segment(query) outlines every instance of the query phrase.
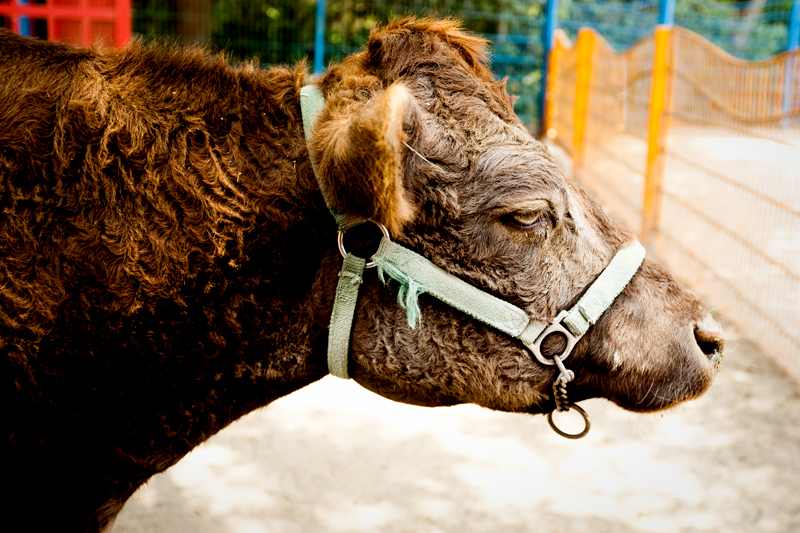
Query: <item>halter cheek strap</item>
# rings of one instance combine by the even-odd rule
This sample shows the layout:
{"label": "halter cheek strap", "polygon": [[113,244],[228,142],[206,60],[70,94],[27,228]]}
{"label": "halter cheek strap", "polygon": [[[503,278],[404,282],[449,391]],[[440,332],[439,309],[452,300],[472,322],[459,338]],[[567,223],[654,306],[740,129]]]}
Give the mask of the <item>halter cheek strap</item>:
{"label": "halter cheek strap", "polygon": [[[421,255],[390,240],[388,232],[381,226],[384,236],[370,263],[345,251],[342,242],[342,236],[346,230],[366,221],[365,219],[337,213],[331,210],[339,228],[339,246],[344,259],[336,294],[329,331],[328,362],[330,374],[348,379],[349,342],[359,289],[365,267],[376,266],[382,280],[387,275],[400,283],[398,302],[407,312],[409,325],[413,328],[421,318],[417,300],[419,294],[426,293],[492,327],[520,340],[541,364],[558,366],[560,373],[554,384],[554,394],[558,412],[574,408],[582,414],[586,423],[584,431],[577,435],[567,434],[557,428],[549,415],[551,426],[561,435],[570,438],[580,438],[589,431],[588,417],[582,409],[567,402],[566,385],[575,375],[562,364],[577,342],[611,305],[638,270],[645,256],[645,249],[637,242],[620,249],[605,269],[571,309],[560,312],[550,325],[533,319],[522,309],[479,289],[443,270]],[[324,99],[316,86],[305,86],[300,91],[304,131],[308,142],[317,115],[324,105]],[[541,352],[541,344],[546,337],[553,333],[562,334],[567,340],[566,349],[559,355],[547,359]],[[326,202],[330,210],[329,196],[322,186],[313,157],[312,164]]]}

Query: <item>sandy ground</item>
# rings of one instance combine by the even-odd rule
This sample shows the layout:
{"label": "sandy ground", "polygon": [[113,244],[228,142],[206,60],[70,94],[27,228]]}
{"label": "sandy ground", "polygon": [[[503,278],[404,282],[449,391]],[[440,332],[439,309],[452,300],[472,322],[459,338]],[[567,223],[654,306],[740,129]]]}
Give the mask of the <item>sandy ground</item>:
{"label": "sandy ground", "polygon": [[348,381],[328,377],[238,421],[139,490],[125,508],[111,531],[115,533],[170,532],[180,533],[409,532],[749,532],[800,532],[800,387],[732,328],[726,325],[728,349],[723,369],[710,392],[699,400],[661,414],[632,415],[602,400],[583,402],[594,423],[589,436],[577,442],[560,438],[550,430],[544,417],[493,412],[473,406],[431,409],[402,405],[381,398]]}

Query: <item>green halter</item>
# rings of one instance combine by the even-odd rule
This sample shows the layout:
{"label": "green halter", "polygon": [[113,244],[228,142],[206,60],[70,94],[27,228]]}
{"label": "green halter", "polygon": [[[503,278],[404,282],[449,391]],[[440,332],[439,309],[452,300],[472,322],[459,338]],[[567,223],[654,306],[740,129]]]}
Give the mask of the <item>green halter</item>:
{"label": "green halter", "polygon": [[[608,308],[636,273],[645,256],[645,249],[636,241],[618,251],[609,264],[573,307],[558,314],[550,325],[531,319],[524,310],[479,289],[445,271],[420,255],[390,240],[388,233],[381,225],[384,236],[370,263],[345,251],[341,241],[344,232],[366,220],[332,212],[339,227],[339,247],[344,258],[329,330],[328,362],[330,374],[348,379],[349,342],[362,274],[365,268],[376,265],[382,281],[387,275],[400,283],[398,302],[407,311],[408,323],[413,328],[421,319],[417,299],[420,294],[426,293],[488,325],[520,340],[543,365],[558,365],[561,372],[556,384],[561,380],[564,386],[572,379],[572,373],[564,368],[563,363],[577,342]],[[324,105],[324,98],[315,86],[304,86],[300,93],[305,135],[308,142],[317,115]],[[544,357],[540,352],[541,341],[553,332],[566,336],[567,346],[563,353],[550,359]],[[571,405],[582,413],[587,425],[581,436],[588,432],[588,417],[579,407]],[[312,156],[312,165],[319,182],[319,176]],[[321,190],[329,206],[327,191]],[[556,428],[551,420],[551,424],[560,434],[570,437]]]}

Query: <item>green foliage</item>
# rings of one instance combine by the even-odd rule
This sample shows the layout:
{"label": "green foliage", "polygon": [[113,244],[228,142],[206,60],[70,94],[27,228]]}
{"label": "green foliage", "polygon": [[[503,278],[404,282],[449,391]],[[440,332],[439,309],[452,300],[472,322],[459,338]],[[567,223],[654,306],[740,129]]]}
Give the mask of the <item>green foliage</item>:
{"label": "green foliage", "polygon": [[409,0],[402,2],[386,0],[339,0],[329,2],[327,6],[326,39],[326,58],[335,62],[360,48],[366,40],[370,29],[391,19],[406,15],[429,16],[448,16],[460,19],[468,30],[485,36],[491,40],[492,71],[499,77],[507,77],[509,92],[520,97],[516,105],[516,109],[521,118],[533,128],[538,119],[538,95],[541,84],[543,57],[543,47],[541,41],[544,7],[544,0],[443,0],[433,3],[429,1]]}
{"label": "green foliage", "polygon": [[289,2],[280,0],[212,0],[212,41],[216,46],[226,49],[235,58],[257,57],[265,64],[292,63],[312,53],[315,29],[314,22],[316,3],[312,0],[301,0]]}
{"label": "green foliage", "polygon": [[176,19],[174,1],[170,0],[133,0],[133,32],[149,40],[158,39],[174,40],[176,31]]}
{"label": "green foliage", "polygon": [[315,0],[210,0],[210,11],[206,13],[179,12],[175,0],[134,0],[133,30],[146,39],[159,39],[169,41],[180,41],[182,22],[199,18],[209,19],[208,34],[204,40],[218,49],[225,50],[235,59],[257,57],[264,63],[291,63],[313,53],[314,31]]}
{"label": "green foliage", "polygon": [[735,56],[746,59],[763,59],[784,51],[788,42],[788,26],[792,0],[768,0],[761,9],[753,10],[754,2],[735,2],[704,0],[679,0],[676,5],[675,18],[676,24],[692,30],[701,35]]}

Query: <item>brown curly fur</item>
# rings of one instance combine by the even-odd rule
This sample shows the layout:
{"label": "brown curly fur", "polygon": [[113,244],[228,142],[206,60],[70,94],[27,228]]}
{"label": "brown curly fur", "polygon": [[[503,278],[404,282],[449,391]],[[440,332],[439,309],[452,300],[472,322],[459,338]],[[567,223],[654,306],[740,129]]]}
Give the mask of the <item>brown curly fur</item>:
{"label": "brown curly fur", "polygon": [[[119,51],[86,50],[25,39],[0,31],[0,351],[3,355],[4,457],[13,497],[5,499],[6,519],[30,529],[99,531],[109,523],[136,488],[235,419],[324,376],[327,327],[340,260],[333,244],[335,229],[313,174],[301,126],[298,91],[306,81],[305,67],[260,69],[251,63],[235,66],[202,50],[133,44]],[[485,66],[485,42],[460,31],[454,21],[405,19],[373,32],[365,49],[331,68],[318,83],[327,98],[310,146],[336,210],[383,221],[398,239],[449,271],[547,320],[575,300],[621,246],[632,238],[559,172],[547,150],[533,140],[513,113],[513,100]],[[393,294],[369,272],[365,280],[352,339],[351,375],[366,387],[397,400],[429,406],[471,402],[491,408],[536,413],[551,410],[553,369],[536,363],[521,344],[422,295],[423,325],[410,330]],[[644,411],[667,407],[704,392],[716,372],[694,339],[721,339],[701,305],[656,264],[647,260],[628,288],[568,359],[577,376],[571,398],[604,396],[629,409]],[[532,228],[520,228],[513,216],[535,218]]]}
{"label": "brown curly fur", "polygon": [[[46,502],[58,530],[97,529],[110,519],[136,487],[236,418],[327,373],[322,355],[325,339],[327,286],[313,287],[334,230],[312,175],[302,134],[297,93],[306,77],[304,66],[263,70],[249,64],[235,68],[200,49],[181,50],[133,45],[121,51],[81,50],[0,33],[0,206],[0,349],[2,353],[5,420],[4,460],[21,468],[11,475],[26,506]],[[26,518],[30,527],[47,518],[35,512]],[[19,509],[22,503],[11,501],[8,509]]]}

